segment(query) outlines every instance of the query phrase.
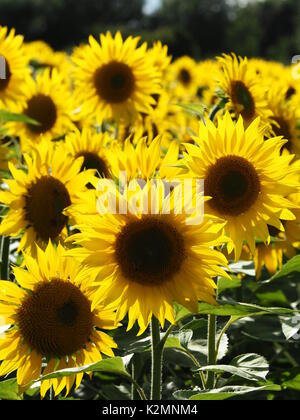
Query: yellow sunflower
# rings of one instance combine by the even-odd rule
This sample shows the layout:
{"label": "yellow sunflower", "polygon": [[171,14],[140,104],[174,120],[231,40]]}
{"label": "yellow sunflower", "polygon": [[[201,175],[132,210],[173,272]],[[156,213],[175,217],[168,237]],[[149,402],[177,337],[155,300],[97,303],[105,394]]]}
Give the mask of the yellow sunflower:
{"label": "yellow sunflower", "polygon": [[52,140],[63,135],[74,127],[71,120],[72,104],[70,93],[64,81],[63,75],[55,70],[46,69],[43,72],[38,74],[35,81],[32,77],[26,85],[26,99],[23,105],[16,104],[14,110],[22,113],[34,120],[37,121],[38,125],[16,122],[7,123],[7,128],[10,134],[20,136],[22,149],[27,152],[32,147],[38,143],[44,138]]}
{"label": "yellow sunflower", "polygon": [[[109,213],[103,214],[102,207],[110,195],[114,196],[116,191],[108,192],[98,204],[98,210],[101,214],[86,217],[84,222],[77,226],[81,232],[70,237],[69,241],[81,246],[68,251],[68,255],[79,259],[87,268],[92,270],[99,283],[100,287],[96,293],[93,305],[97,305],[98,299],[105,294],[107,301],[118,302],[117,321],[121,320],[128,312],[128,330],[137,321],[140,328],[139,334],[145,331],[153,315],[158,318],[163,328],[165,320],[175,323],[173,305],[175,301],[196,313],[198,309],[198,300],[215,304],[215,285],[213,278],[218,275],[227,275],[220,266],[226,266],[228,260],[220,253],[212,248],[226,241],[222,233],[224,222],[217,218],[204,215],[202,221],[200,216],[190,216],[189,201],[182,212],[182,199],[180,189],[176,188],[168,195],[163,183],[157,181],[156,185],[147,183],[143,188],[139,187],[130,195],[117,194],[119,208],[128,208],[127,214],[113,214],[108,206]],[[192,217],[193,223],[189,223]]]}
{"label": "yellow sunflower", "polygon": [[268,224],[284,232],[281,220],[294,220],[296,216],[288,209],[296,207],[292,202],[285,197],[299,189],[299,165],[292,165],[293,155],[280,156],[280,151],[286,140],[276,137],[269,139],[265,141],[259,129],[260,122],[258,118],[245,130],[242,117],[235,123],[228,112],[215,126],[210,120],[206,125],[200,123],[199,137],[194,139],[199,145],[186,144],[188,154],[185,155],[187,164],[193,176],[204,180],[205,195],[213,197],[207,204],[207,211],[227,220],[226,233],[231,239],[228,245],[229,255],[234,250],[237,261],[242,251],[243,240],[247,242],[253,255],[255,251],[255,238],[259,239],[268,243],[270,239]]}
{"label": "yellow sunflower", "polygon": [[149,55],[152,56],[154,63],[160,73],[161,73],[162,77],[164,76],[172,60],[172,57],[168,55],[168,46],[161,43],[161,41],[156,41],[155,43],[154,41],[152,48],[149,49]]}
{"label": "yellow sunflower", "polygon": [[68,217],[63,214],[63,210],[76,201],[77,194],[84,190],[94,171],[90,170],[79,173],[84,159],[83,157],[76,160],[67,157],[61,147],[54,147],[50,142],[44,141],[33,151],[32,156],[24,153],[24,158],[27,165],[27,172],[17,168],[9,161],[9,168],[13,178],[4,180],[10,189],[0,192],[0,201],[9,207],[9,213],[3,218],[0,228],[0,235],[15,236],[23,235],[18,249],[30,248],[34,253],[34,243],[38,241],[45,244],[49,240],[64,239],[67,235],[67,229]]}
{"label": "yellow sunflower", "polygon": [[95,114],[97,121],[101,123],[105,119],[123,119],[131,121],[141,112],[148,114],[151,110],[151,105],[156,103],[152,95],[160,92],[160,75],[151,58],[147,53],[147,47],[146,42],[138,47],[139,38],[128,37],[124,42],[119,31],[114,38],[109,31],[106,35],[100,34],[100,44],[90,35],[89,40],[89,46],[77,48],[72,57],[75,66],[74,73],[75,95],[83,115]]}
{"label": "yellow sunflower", "polygon": [[147,180],[158,176],[162,178],[168,178],[171,180],[177,177],[181,172],[180,168],[174,166],[178,163],[179,155],[179,144],[175,141],[171,142],[165,154],[163,151],[161,145],[163,140],[161,136],[157,136],[153,140],[148,146],[147,143],[146,138],[140,138],[137,142],[136,146],[133,145],[130,138],[125,141],[124,146],[117,142],[112,148],[112,152],[110,158],[111,169],[114,177],[124,186],[124,182],[136,179],[140,179]]}
{"label": "yellow sunflower", "polygon": [[60,72],[62,72],[66,75],[70,72],[71,68],[71,64],[68,56],[65,52],[59,51],[55,51],[45,42],[41,40],[29,42],[24,43],[24,51],[27,56],[28,63],[35,67],[43,69],[48,68],[51,70],[55,68]]}
{"label": "yellow sunflower", "polygon": [[[17,369],[17,381],[21,390],[29,387],[32,382],[38,380],[41,374],[45,375],[57,370],[76,367],[100,361],[103,354],[107,356],[114,356],[112,349],[117,347],[113,340],[103,331],[115,328],[115,314],[112,308],[99,301],[97,307],[91,308],[94,292],[89,286],[91,278],[74,260],[64,257],[65,250],[60,244],[56,250],[50,241],[44,253],[39,247],[36,260],[27,254],[23,254],[27,269],[14,267],[13,272],[20,288],[16,283],[0,280],[0,314],[3,325],[11,325],[0,337],[0,376],[10,374]],[[46,380],[42,381],[40,390],[42,398],[52,386],[56,395],[62,392],[65,387],[67,395],[75,383],[76,389],[82,381],[83,373],[72,376]]]}
{"label": "yellow sunflower", "polygon": [[298,124],[298,102],[295,98],[288,101],[286,101],[286,89],[282,89],[282,86],[275,85],[274,87],[270,88],[268,96],[268,103],[269,107],[273,113],[272,120],[272,131],[277,136],[281,136],[288,141],[283,147],[289,152],[300,156],[300,132]]}
{"label": "yellow sunflower", "polygon": [[154,138],[155,138],[159,135],[163,135],[163,144],[166,148],[177,134],[179,129],[176,115],[182,110],[175,104],[177,100],[173,100],[166,91],[162,91],[160,95],[153,95],[157,103],[153,105],[150,113],[148,114],[142,114],[135,120],[134,124],[127,123],[122,123],[118,125],[115,135],[116,139],[123,143],[131,135],[133,144],[137,144],[141,137],[147,137],[147,143],[150,144]]}
{"label": "yellow sunflower", "polygon": [[108,133],[97,133],[90,128],[84,127],[81,132],[77,130],[67,135],[65,141],[66,152],[74,159],[82,157],[84,158],[81,170],[92,169],[96,170],[98,175],[103,177],[110,178],[110,160],[112,152],[109,148],[109,144],[111,139]]}
{"label": "yellow sunflower", "polygon": [[168,71],[169,89],[174,95],[180,99],[188,98],[196,96],[199,85],[199,81],[198,76],[199,76],[197,64],[192,58],[187,56],[183,56],[174,61],[169,67]]}
{"label": "yellow sunflower", "polygon": [[8,33],[8,28],[0,26],[0,49],[1,67],[3,64],[3,59],[5,66],[5,78],[0,78],[0,108],[6,108],[11,109],[15,102],[22,102],[24,99],[24,90],[26,86],[26,80],[29,74],[29,69],[26,67],[27,63],[22,44],[23,44],[23,36],[19,35],[15,35],[15,30],[11,29]]}
{"label": "yellow sunflower", "polygon": [[232,113],[236,120],[240,115],[242,116],[246,127],[259,116],[261,119],[261,124],[267,132],[270,128],[270,118],[273,114],[268,107],[266,96],[267,89],[260,79],[259,75],[255,74],[251,69],[246,58],[237,58],[234,54],[230,55],[225,54],[221,57],[218,57],[218,61],[221,67],[218,77],[218,86],[221,92],[227,98],[226,110]]}
{"label": "yellow sunflower", "polygon": [[0,173],[8,169],[8,162],[11,156],[11,152],[7,144],[3,143],[0,138]]}
{"label": "yellow sunflower", "polygon": [[[300,249],[300,227],[299,223],[300,217],[300,211],[299,207],[292,210],[296,217],[296,220],[285,220],[282,222],[284,227],[284,233],[271,226],[268,227],[269,232],[272,237],[276,239],[276,242],[266,245],[261,243],[256,245],[256,248],[254,256],[254,260],[256,271],[256,277],[260,278],[263,266],[265,266],[270,275],[274,275],[278,269],[281,269],[283,261],[283,257],[285,256],[289,259],[293,258],[296,254],[298,249]],[[299,206],[300,200],[300,195],[299,194],[292,194],[289,198],[292,202]]]}

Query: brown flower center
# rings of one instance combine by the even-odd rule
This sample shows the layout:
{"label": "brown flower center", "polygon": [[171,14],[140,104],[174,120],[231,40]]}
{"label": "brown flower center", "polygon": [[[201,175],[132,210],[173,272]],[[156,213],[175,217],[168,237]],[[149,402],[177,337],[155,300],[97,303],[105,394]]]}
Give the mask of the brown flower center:
{"label": "brown flower center", "polygon": [[208,169],[204,185],[205,189],[205,195],[213,197],[209,202],[209,205],[223,215],[227,215],[236,216],[249,210],[256,201],[259,195],[260,189],[260,181],[257,172],[251,163],[242,157],[229,155],[218,159],[216,163]]}
{"label": "brown flower center", "polygon": [[284,148],[289,149],[287,150],[291,151],[291,141],[292,137],[289,124],[288,123],[284,118],[280,117],[273,117],[273,120],[278,124],[272,124],[272,128],[276,136],[283,136],[284,140],[285,139],[289,141],[284,145]]}
{"label": "brown flower center", "polygon": [[30,131],[36,134],[41,134],[46,132],[52,129],[56,122],[57,116],[57,112],[56,107],[53,101],[49,96],[42,94],[37,94],[27,101],[27,108],[25,109],[24,114],[33,119],[39,123],[39,125],[27,124]]}
{"label": "brown flower center", "polygon": [[297,91],[296,90],[294,87],[290,86],[287,90],[285,97],[286,100],[288,100],[293,96],[295,95]]}
{"label": "brown flower center", "polygon": [[243,110],[241,112],[242,117],[246,120],[248,120],[252,119],[255,115],[255,105],[254,100],[250,92],[246,86],[242,81],[233,81],[231,84],[231,98],[234,105],[238,105],[243,107]]}
{"label": "brown flower center", "polygon": [[37,288],[25,299],[20,308],[18,314],[18,322],[21,333],[27,345],[43,356],[54,357],[61,357],[70,355],[81,349],[88,342],[93,326],[93,315],[91,311],[91,306],[89,301],[79,288],[70,282],[57,279],[39,284]]}
{"label": "brown flower center", "polygon": [[124,102],[129,99],[134,91],[135,85],[135,78],[130,67],[122,62],[112,61],[96,70],[94,77],[94,85],[98,95],[104,100],[109,103],[115,104]]}
{"label": "brown flower center", "polygon": [[78,157],[84,157],[84,161],[81,168],[81,171],[91,169],[96,169],[99,176],[107,178],[109,177],[109,171],[106,163],[104,159],[103,159],[95,153],[91,152],[81,152],[76,155],[76,159]]}
{"label": "brown flower center", "polygon": [[25,198],[26,204],[25,209],[27,221],[32,225],[38,237],[45,241],[57,238],[66,224],[68,219],[62,212],[67,207],[71,204],[70,196],[65,186],[56,178],[49,176],[43,176],[35,183],[31,185]]}
{"label": "brown flower center", "polygon": [[2,79],[1,77],[0,82],[0,92],[5,90],[7,87],[9,83],[11,77],[11,73],[9,65],[7,61],[4,56],[4,60],[0,61],[1,66],[3,61],[4,63],[5,69],[5,73],[1,76],[5,76],[6,77]]}
{"label": "brown flower center", "polygon": [[124,277],[131,281],[145,285],[158,285],[171,280],[180,270],[185,257],[185,248],[184,239],[177,229],[161,216],[157,217],[146,216],[141,219],[129,222],[121,231],[117,238],[115,256]]}
{"label": "brown flower center", "polygon": [[179,73],[178,78],[181,83],[185,85],[188,85],[191,81],[191,75],[189,71],[185,69],[181,69]]}

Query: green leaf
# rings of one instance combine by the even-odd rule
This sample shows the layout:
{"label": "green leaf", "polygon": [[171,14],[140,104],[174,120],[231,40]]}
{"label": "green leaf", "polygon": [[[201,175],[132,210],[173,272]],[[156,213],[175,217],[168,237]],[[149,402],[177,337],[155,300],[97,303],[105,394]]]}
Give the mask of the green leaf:
{"label": "green leaf", "polygon": [[[286,308],[274,307],[264,307],[252,304],[242,303],[231,301],[222,300],[217,302],[217,305],[213,305],[203,302],[199,303],[198,310],[198,315],[208,315],[210,314],[218,316],[230,317],[233,316],[237,318],[237,319],[242,318],[254,316],[269,315],[279,315],[294,316],[300,313],[300,311]],[[190,316],[194,315],[187,309],[181,305],[175,303],[175,316],[176,322],[179,322]]]}
{"label": "green leaf", "polygon": [[182,326],[180,330],[184,331],[185,330],[190,330],[195,331],[199,329],[207,329],[208,322],[207,319],[202,318],[200,319],[195,319],[189,322]]}
{"label": "green leaf", "polygon": [[235,386],[230,386],[212,390],[206,391],[193,390],[189,391],[185,390],[179,390],[174,393],[174,397],[179,400],[224,400],[235,397],[251,393],[265,391],[280,391],[282,387],[275,385],[269,385],[265,386],[259,387]]}
{"label": "green leaf", "polygon": [[22,399],[20,395],[18,393],[18,386],[17,381],[14,377],[13,379],[3,380],[5,381],[0,382],[0,399],[3,400],[20,400]]}
{"label": "green leaf", "polygon": [[[208,352],[207,343],[207,339],[199,339],[195,340],[192,340],[189,344],[188,349],[190,352],[197,353],[195,357],[199,360],[200,364],[205,364],[207,361]],[[226,355],[228,351],[228,346],[229,342],[227,334],[223,334],[220,344],[219,350],[218,353],[218,360],[222,360]]]}
{"label": "green leaf", "polygon": [[245,261],[239,261],[237,262],[231,263],[229,264],[229,268],[231,273],[244,274],[249,275],[247,276],[255,277],[255,269],[254,264],[253,262]]}
{"label": "green leaf", "polygon": [[258,302],[264,306],[278,305],[286,307],[287,307],[291,306],[287,298],[283,292],[282,290],[276,290],[272,291],[267,291],[259,293],[255,293],[260,302]]}
{"label": "green leaf", "polygon": [[228,278],[223,277],[219,278],[218,283],[218,294],[219,296],[224,292],[229,289],[232,289],[239,288],[242,286],[242,282],[238,277],[234,276],[232,276],[230,281]]}
{"label": "green leaf", "polygon": [[283,266],[281,270],[279,271],[268,280],[263,282],[265,284],[272,282],[278,279],[283,277],[287,277],[287,276],[297,272],[300,272],[300,255],[297,255],[291,259],[285,264]]}
{"label": "green leaf", "polygon": [[231,365],[216,365],[203,367],[197,370],[202,371],[224,372],[252,381],[257,381],[266,380],[267,375],[269,371],[269,367],[268,363],[265,358],[259,355],[255,354],[247,354],[236,357],[232,362]]}
{"label": "green leaf", "polygon": [[9,111],[5,110],[0,110],[0,123],[11,122],[21,122],[38,126],[40,125],[40,123],[33,119],[28,117],[28,116],[21,114],[13,113]]}
{"label": "green leaf", "polygon": [[262,307],[257,305],[251,304],[242,303],[234,302],[227,303],[226,301],[219,301],[217,305],[213,305],[206,303],[199,303],[199,314],[211,314],[219,316],[234,316],[239,318],[255,316],[275,314],[276,315],[292,315],[298,312],[291,309],[284,308]]}
{"label": "green leaf", "polygon": [[206,106],[202,104],[196,104],[178,103],[175,105],[182,107],[185,111],[194,116],[200,117],[202,119],[204,118],[204,114],[206,110]]}
{"label": "green leaf", "polygon": [[281,382],[283,388],[289,389],[297,391],[300,391],[300,368],[298,367],[287,371],[283,372],[283,377],[282,384]]}
{"label": "green leaf", "polygon": [[79,367],[69,368],[64,369],[53,372],[48,374],[41,377],[40,380],[51,379],[60,377],[71,376],[83,372],[89,373],[92,372],[99,372],[108,373],[108,374],[130,378],[129,374],[125,368],[123,361],[121,357],[110,358],[104,359],[99,362],[94,363]]}
{"label": "green leaf", "polygon": [[268,316],[260,318],[254,319],[250,319],[244,324],[242,328],[241,333],[244,337],[248,337],[252,339],[257,340],[260,342],[274,342],[279,343],[281,342],[285,344],[286,340],[282,332],[281,326],[280,322],[279,317]]}
{"label": "green leaf", "polygon": [[291,318],[281,317],[280,316],[280,320],[283,333],[285,336],[288,341],[292,338],[299,339],[300,337],[299,333],[300,329],[300,316],[296,316]]}

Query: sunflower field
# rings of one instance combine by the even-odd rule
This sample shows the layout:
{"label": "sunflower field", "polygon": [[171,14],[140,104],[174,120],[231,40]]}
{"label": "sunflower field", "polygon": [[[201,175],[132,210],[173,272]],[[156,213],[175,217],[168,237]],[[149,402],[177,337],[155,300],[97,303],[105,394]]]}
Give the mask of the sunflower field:
{"label": "sunflower field", "polygon": [[1,218],[0,345],[0,400],[80,400],[121,401],[124,407],[132,401],[187,401],[191,404],[199,400],[299,400],[300,391],[300,69],[298,64],[287,66],[280,63],[224,53],[212,60],[198,61],[189,56],[173,59],[162,41],[147,44],[137,37],[108,32],[94,36],[68,53],[55,51],[43,41],[28,42],[13,29],[0,25],[0,162],[1,180],[0,203]]}

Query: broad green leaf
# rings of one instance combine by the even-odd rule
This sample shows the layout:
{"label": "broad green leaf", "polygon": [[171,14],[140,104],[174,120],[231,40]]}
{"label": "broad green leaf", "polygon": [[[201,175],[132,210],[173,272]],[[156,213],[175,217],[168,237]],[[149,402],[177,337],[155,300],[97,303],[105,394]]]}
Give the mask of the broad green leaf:
{"label": "broad green leaf", "polygon": [[[274,307],[264,307],[257,305],[252,304],[242,303],[231,301],[219,300],[216,305],[212,305],[204,302],[199,303],[198,310],[198,314],[203,315],[209,315],[209,314],[228,317],[233,316],[237,318],[241,318],[254,316],[269,315],[282,315],[291,316],[296,315],[299,311],[286,308]],[[189,316],[196,315],[189,312],[190,311],[177,303],[175,306],[176,321],[178,322],[181,321]]]}
{"label": "broad green leaf", "polygon": [[268,363],[265,358],[259,355],[255,354],[246,354],[237,357],[232,361],[231,365],[216,365],[203,367],[197,370],[202,371],[225,372],[249,380],[253,381],[257,381],[266,380],[266,377],[269,371],[269,367]]}
{"label": "broad green leaf", "polygon": [[271,314],[278,315],[292,315],[298,312],[290,309],[284,308],[262,307],[257,305],[244,303],[220,301],[219,300],[218,305],[213,305],[206,303],[199,303],[199,314],[211,314],[219,316],[233,316],[242,318],[247,317]]}
{"label": "broad green leaf", "polygon": [[0,399],[3,400],[20,400],[22,399],[20,395],[18,393],[18,386],[17,381],[14,377],[13,379],[3,380],[5,381],[0,382]]}
{"label": "broad green leaf", "polygon": [[242,281],[236,276],[232,276],[230,281],[228,278],[223,277],[219,278],[218,283],[218,294],[219,296],[224,292],[229,289],[240,288],[242,284]]}
{"label": "broad green leaf", "polygon": [[204,114],[206,110],[206,106],[202,104],[195,104],[181,103],[177,103],[176,105],[181,107],[187,112],[192,115],[199,117],[202,119],[204,118]]}
{"label": "broad green leaf", "polygon": [[181,390],[174,392],[174,397],[179,400],[224,400],[235,397],[251,393],[265,391],[280,391],[282,387],[275,385],[269,385],[265,386],[259,387],[235,386],[230,386],[212,390],[207,391],[191,390],[193,391]]}
{"label": "broad green leaf", "polygon": [[278,290],[274,291],[265,291],[260,293],[256,293],[256,295],[260,302],[259,303],[264,306],[279,305],[279,306],[290,307],[290,303],[285,295],[282,290]]}
{"label": "broad green leaf", "polygon": [[300,340],[300,318],[299,314],[298,316],[286,318],[287,317],[280,317],[280,320],[283,333],[288,341],[292,338]]}
{"label": "broad green leaf", "polygon": [[281,270],[279,271],[268,280],[262,283],[264,283],[264,284],[272,282],[280,278],[289,276],[291,274],[298,272],[300,272],[300,255],[297,255],[291,259],[285,264],[283,266]]}
{"label": "broad green leaf", "polygon": [[[189,344],[187,349],[191,352],[196,353],[196,357],[199,361],[201,365],[207,362],[208,351],[207,346],[207,339],[199,339],[195,340],[192,340]],[[228,346],[229,342],[227,334],[223,334],[220,344],[218,355],[218,360],[222,360],[226,355],[228,351]]]}
{"label": "broad green leaf", "polygon": [[104,359],[99,362],[94,363],[79,367],[69,368],[64,369],[56,371],[41,377],[40,380],[51,379],[60,377],[71,376],[83,372],[89,373],[92,372],[101,372],[119,376],[127,377],[131,378],[124,366],[123,361],[121,357],[115,357],[111,358]]}
{"label": "broad green leaf", "polygon": [[265,317],[249,319],[243,326],[241,330],[241,333],[244,337],[248,337],[252,339],[256,340],[260,342],[272,342],[281,343],[279,342],[285,343],[286,339],[282,331],[280,322],[279,317],[267,316]]}
{"label": "broad green leaf", "polygon": [[181,305],[175,302],[174,306],[175,316],[175,320],[177,323],[188,317],[192,315],[192,314],[188,309]]}
{"label": "broad green leaf", "polygon": [[207,329],[208,322],[207,319],[201,318],[203,319],[195,319],[189,322],[182,326],[180,330],[184,331],[186,330],[190,330],[195,331],[199,329]]}
{"label": "broad green leaf", "polygon": [[40,123],[33,119],[28,117],[28,116],[21,114],[13,113],[9,111],[5,110],[0,110],[0,123],[11,122],[21,122],[38,126]]}
{"label": "broad green leaf", "polygon": [[300,391],[300,368],[298,367],[293,369],[292,369],[289,371],[283,372],[283,380],[281,384],[283,388],[292,389],[290,390]]}
{"label": "broad green leaf", "polygon": [[245,261],[239,261],[237,262],[231,263],[229,264],[230,272],[232,273],[241,274],[245,274],[252,277],[255,277],[255,269],[254,264],[253,262]]}
{"label": "broad green leaf", "polygon": [[193,331],[191,330],[183,330],[178,332],[177,337],[178,337],[180,342],[183,347],[188,347],[189,342],[192,340],[193,335]]}

